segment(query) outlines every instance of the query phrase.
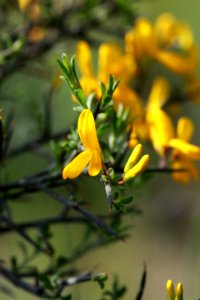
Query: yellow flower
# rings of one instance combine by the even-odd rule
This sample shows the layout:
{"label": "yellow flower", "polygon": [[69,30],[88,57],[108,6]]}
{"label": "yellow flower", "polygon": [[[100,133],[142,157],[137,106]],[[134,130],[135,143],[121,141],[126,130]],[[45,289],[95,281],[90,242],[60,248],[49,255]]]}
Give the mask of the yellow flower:
{"label": "yellow flower", "polygon": [[127,53],[132,55],[138,62],[156,60],[174,72],[186,75],[191,75],[194,71],[197,65],[197,48],[194,42],[192,33],[188,25],[178,21],[170,13],[165,13],[158,17],[154,25],[150,23],[147,19],[139,18],[134,25],[134,29],[128,32],[125,37],[126,49]]}
{"label": "yellow flower", "polygon": [[92,55],[91,50],[88,44],[84,41],[80,41],[77,45],[77,51],[76,55],[78,64],[80,69],[82,73],[82,78],[81,76],[80,82],[86,96],[88,96],[92,93],[95,93],[98,100],[101,96],[101,91],[100,86],[98,80],[95,76],[92,63]]}
{"label": "yellow flower", "polygon": [[113,94],[114,105],[117,110],[119,104],[121,104],[126,108],[130,109],[130,118],[136,117],[141,115],[143,111],[142,103],[140,98],[136,92],[128,86],[128,82],[132,79],[137,70],[136,64],[132,58],[128,55],[123,54],[122,50],[117,44],[111,43],[105,43],[101,44],[98,50],[98,68],[97,77],[94,73],[92,62],[92,56],[90,48],[88,44],[84,41],[80,41],[77,46],[77,61],[83,76],[81,77],[80,82],[86,96],[88,96],[92,93],[95,93],[97,100],[101,98],[100,82],[103,82],[106,86],[110,75],[113,75],[116,80],[120,78],[120,84],[116,89]]}
{"label": "yellow flower", "polygon": [[98,80],[106,84],[109,78],[110,74],[112,74],[113,75],[115,79],[120,79],[123,83],[129,81],[137,71],[137,67],[136,63],[130,55],[126,54],[123,53],[121,48],[118,44],[114,43],[104,43],[100,45],[98,52]]}
{"label": "yellow flower", "polygon": [[110,75],[113,75],[116,80],[121,78],[124,83],[131,78],[136,71],[136,65],[133,59],[128,55],[123,54],[121,48],[117,44],[111,43],[105,43],[100,46],[98,52],[98,71],[97,75],[95,75],[92,64],[92,56],[90,48],[88,44],[84,41],[80,41],[77,46],[77,59],[79,67],[82,73],[82,76],[80,80],[81,85],[87,97],[91,92],[96,94],[97,99],[100,99],[101,95],[100,82],[103,82],[106,86]]}
{"label": "yellow flower", "polygon": [[173,125],[170,118],[167,114],[162,108],[169,96],[169,86],[167,81],[162,77],[158,77],[154,80],[153,85],[148,98],[146,107],[141,106],[140,113],[140,117],[135,120],[133,124],[129,143],[130,147],[134,147],[138,140],[143,140],[150,139],[152,143],[154,148],[161,156],[165,155],[167,145],[170,139],[174,137],[174,132]]}
{"label": "yellow flower", "polygon": [[140,144],[138,144],[134,149],[131,154],[124,168],[123,181],[124,182],[131,179],[132,178],[139,175],[143,172],[144,172],[147,167],[149,163],[149,155],[144,155],[141,157],[143,146]]}
{"label": "yellow flower", "polygon": [[146,124],[149,135],[149,138],[151,141],[155,150],[156,150],[159,155],[164,156],[166,153],[166,149],[168,145],[169,140],[174,137],[174,130],[172,122],[170,118],[166,112],[162,108],[169,96],[169,88],[168,83],[163,77],[157,77],[154,81],[147,103],[146,112]]}
{"label": "yellow flower", "polygon": [[152,143],[154,148],[159,155],[161,156],[165,156],[169,141],[173,138],[174,134],[174,130],[172,122],[169,116],[163,110],[158,108],[153,108],[155,109],[150,109],[147,113],[146,118],[147,126],[149,133],[149,137]]}
{"label": "yellow flower", "polygon": [[194,124],[189,118],[183,117],[179,119],[177,127],[177,137],[170,140],[168,146],[172,149],[171,164],[173,168],[185,169],[185,172],[174,172],[172,175],[175,180],[182,183],[187,183],[192,180],[196,180],[200,177],[197,169],[191,160],[200,160],[200,147],[189,143],[194,130]]}
{"label": "yellow flower", "polygon": [[88,164],[88,172],[90,176],[94,176],[98,175],[102,168],[102,154],[100,146],[98,141],[95,124],[94,118],[92,112],[88,109],[84,109],[81,113],[78,120],[78,133],[85,150],[73,159],[63,170],[62,175],[64,179],[70,178],[71,179],[75,178],[80,175],[84,169]]}
{"label": "yellow flower", "polygon": [[152,25],[147,19],[143,18],[138,18],[135,23],[134,26],[133,30],[130,31],[126,33],[125,38],[126,49],[127,53],[133,56],[136,60],[140,60],[144,58],[148,55],[151,56],[156,50],[156,42],[153,30],[153,26]]}
{"label": "yellow flower", "polygon": [[171,13],[168,12],[161,14],[156,20],[154,27],[156,37],[159,42],[160,47],[172,47],[178,49],[182,49],[189,50],[193,47],[194,43],[194,40],[193,35],[190,28],[187,23],[182,22],[177,20]]}
{"label": "yellow flower", "polygon": [[166,66],[173,71],[177,73],[181,73],[187,75],[191,73],[195,70],[197,63],[197,50],[194,41],[193,35],[190,28],[186,23],[178,21],[171,13],[165,13],[158,17],[154,27],[156,36],[159,44],[159,50],[156,55],[157,59]]}
{"label": "yellow flower", "polygon": [[196,51],[191,51],[190,55],[186,56],[182,56],[178,54],[165,50],[167,51],[164,51],[161,50],[157,52],[156,57],[159,61],[161,63],[171,70],[172,71],[176,73],[178,73],[186,75],[191,75],[195,70],[197,63],[197,55]]}

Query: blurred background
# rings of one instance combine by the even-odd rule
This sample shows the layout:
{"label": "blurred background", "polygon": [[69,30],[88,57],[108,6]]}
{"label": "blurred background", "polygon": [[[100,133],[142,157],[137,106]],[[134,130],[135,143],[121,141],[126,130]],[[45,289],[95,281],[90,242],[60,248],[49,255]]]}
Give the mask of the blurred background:
{"label": "blurred background", "polygon": [[[111,275],[106,286],[112,283],[112,276],[117,272],[121,283],[126,283],[129,289],[124,300],[133,299],[138,288],[145,261],[147,266],[147,283],[143,300],[165,299],[165,286],[167,279],[171,278],[175,284],[179,281],[183,282],[185,299],[193,299],[197,300],[200,296],[200,206],[200,186],[199,181],[188,185],[180,185],[174,182],[168,174],[155,174],[142,190],[136,192],[138,207],[142,210],[142,214],[131,221],[127,215],[127,223],[131,222],[135,223],[130,232],[131,238],[125,243],[119,242],[89,253],[75,265],[82,270],[108,271]],[[44,106],[42,104],[49,91],[54,75],[59,69],[56,61],[62,52],[66,52],[71,56],[75,51],[75,41],[71,39],[63,40],[50,50],[47,55],[39,57],[22,69],[16,71],[4,80],[0,87],[0,106],[3,110],[4,115],[8,116],[10,112],[14,112],[14,134],[11,143],[11,148],[16,148],[30,139],[36,138],[41,130]],[[137,13],[153,20],[162,12],[171,12],[178,18],[187,22],[192,27],[196,43],[200,46],[199,16],[200,2],[196,0],[191,1],[185,0],[180,1],[146,0],[135,2]],[[77,117],[77,113],[73,111],[70,93],[66,84],[62,83],[53,93],[51,105],[52,113],[52,132],[64,131],[73,121]],[[38,172],[48,164],[48,156],[45,161],[41,154],[27,152],[10,159],[1,175],[4,178],[11,181]],[[53,214],[60,209],[60,205],[52,201],[51,206],[47,198],[38,194],[37,200],[31,194],[19,203],[13,201],[12,205],[16,220],[24,220]],[[82,228],[69,226],[54,226],[54,242],[59,244],[60,253],[70,253],[76,243]],[[96,186],[92,181],[81,181],[83,197],[93,198],[89,205],[94,211],[105,212],[107,208],[104,192],[100,186]],[[6,259],[16,253],[21,254],[18,246],[19,238],[15,234],[1,235],[0,248],[0,259]],[[76,286],[71,289],[75,299],[100,299],[101,292],[95,283],[88,283]],[[183,104],[182,112],[193,119],[196,127],[194,143],[200,145],[200,105]],[[16,7],[10,17],[10,27],[13,28],[22,22]],[[15,290],[16,299],[21,300],[25,299],[32,300],[37,299],[20,290]],[[46,265],[45,258],[40,258],[38,263]],[[96,58],[97,49],[94,44],[93,51]],[[6,300],[11,298],[4,295],[0,298]],[[43,154],[46,155],[49,145]],[[87,186],[91,187],[88,193]],[[99,42],[103,39],[100,35]],[[98,189],[98,196],[95,190]],[[115,35],[114,39],[119,39]]]}

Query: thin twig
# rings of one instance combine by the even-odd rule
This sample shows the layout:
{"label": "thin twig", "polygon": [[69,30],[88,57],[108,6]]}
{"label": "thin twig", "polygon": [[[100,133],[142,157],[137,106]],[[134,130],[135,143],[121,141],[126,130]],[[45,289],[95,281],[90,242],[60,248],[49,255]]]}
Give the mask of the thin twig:
{"label": "thin twig", "polygon": [[65,206],[77,211],[97,226],[102,229],[108,234],[118,239],[122,239],[118,234],[117,232],[113,230],[110,226],[105,223],[99,218],[93,214],[77,204],[77,203],[72,201],[61,195],[51,190],[42,184],[41,183],[37,185],[40,189],[42,191],[47,194],[52,198],[53,198],[59,202],[63,203]]}
{"label": "thin twig", "polygon": [[[37,229],[47,224],[52,225],[56,224],[73,223],[88,224],[88,220],[84,217],[78,216],[72,216],[58,215],[58,216],[40,219],[35,219],[32,221],[17,223],[15,223],[15,227],[11,226],[8,223],[7,226],[0,226],[0,234],[5,234],[14,231],[16,231],[16,229],[30,229],[37,228]],[[115,212],[103,215],[98,215],[98,219],[99,218],[103,220],[107,220],[118,217],[122,214],[120,211],[115,211]],[[127,209],[127,213],[133,213],[133,212],[138,214],[142,211],[138,209],[137,208],[133,206],[128,208]],[[4,221],[1,216],[0,218],[0,222]]]}
{"label": "thin twig", "polygon": [[25,228],[21,228],[17,227],[15,223],[8,219],[8,218],[1,216],[1,221],[5,222],[10,227],[14,230],[22,237],[31,245],[37,250],[49,256],[50,254],[48,249],[42,247],[26,233],[26,229]]}
{"label": "thin twig", "polygon": [[42,287],[38,286],[32,285],[22,280],[16,275],[12,272],[6,268],[1,265],[3,264],[0,264],[0,274],[10,282],[16,286],[25,290],[32,294],[36,295],[37,296],[41,296],[44,294],[44,290]]}
{"label": "thin twig", "polygon": [[146,265],[144,262],[144,268],[141,279],[140,284],[139,290],[135,298],[135,300],[141,300],[143,296],[146,282],[147,273],[146,269]]}

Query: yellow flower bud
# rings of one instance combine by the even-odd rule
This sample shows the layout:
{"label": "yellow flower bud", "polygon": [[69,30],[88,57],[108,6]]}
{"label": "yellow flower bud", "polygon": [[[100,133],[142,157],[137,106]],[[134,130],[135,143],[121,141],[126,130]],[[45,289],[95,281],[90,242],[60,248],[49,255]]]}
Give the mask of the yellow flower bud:
{"label": "yellow flower bud", "polygon": [[139,159],[142,153],[142,148],[143,148],[141,144],[138,144],[134,149],[127,162],[124,169],[123,181],[125,181],[129,180],[134,177],[140,175],[147,167],[149,163],[149,155],[144,155]]}
{"label": "yellow flower bud", "polygon": [[175,295],[174,286],[172,280],[168,280],[166,284],[167,299],[170,300],[175,300]]}
{"label": "yellow flower bud", "polygon": [[176,291],[176,296],[175,300],[183,300],[183,287],[181,283],[180,282],[177,284]]}
{"label": "yellow flower bud", "polygon": [[142,153],[143,146],[141,145],[143,144],[137,144],[133,151],[132,152],[125,166],[124,171],[125,173],[129,171],[138,160]]}

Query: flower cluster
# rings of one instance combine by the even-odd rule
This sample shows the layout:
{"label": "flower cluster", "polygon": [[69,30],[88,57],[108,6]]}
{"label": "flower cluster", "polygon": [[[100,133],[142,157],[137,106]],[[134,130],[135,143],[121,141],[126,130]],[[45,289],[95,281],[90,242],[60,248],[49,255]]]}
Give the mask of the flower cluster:
{"label": "flower cluster", "polygon": [[197,48],[191,31],[188,25],[183,22],[179,22],[172,14],[166,13],[158,17],[155,24],[150,23],[146,18],[138,18],[135,23],[133,29],[126,33],[124,45],[124,49],[115,43],[105,43],[101,44],[98,50],[98,70],[96,75],[92,65],[92,55],[89,45],[84,41],[80,41],[77,46],[77,61],[82,74],[80,79],[80,83],[86,96],[93,94],[97,101],[101,101],[102,97],[102,90],[99,83],[101,82],[108,87],[109,75],[112,74],[116,80],[120,80],[120,83],[113,93],[112,98],[116,112],[121,106],[129,112],[127,119],[128,125],[127,130],[130,130],[129,143],[130,148],[134,148],[139,142],[150,141],[154,150],[160,158],[159,163],[160,168],[169,166],[174,169],[180,170],[172,173],[173,179],[179,182],[187,183],[198,178],[198,171],[192,160],[200,160],[200,147],[190,143],[194,127],[193,122],[188,117],[180,116],[177,123],[177,130],[171,116],[176,114],[180,109],[180,103],[189,100],[198,99],[199,83],[196,73],[196,69],[198,64],[197,53]]}
{"label": "flower cluster", "polygon": [[[98,140],[97,135],[94,118],[92,112],[88,109],[84,109],[81,113],[78,120],[78,133],[80,137],[82,143],[85,149],[68,164],[64,167],[62,174],[64,179],[70,178],[71,179],[75,178],[80,175],[88,164],[88,172],[90,176],[94,176],[98,175],[103,167],[103,155]],[[119,183],[123,183],[128,180],[140,174],[147,168],[149,161],[149,155],[144,155],[139,159],[142,153],[142,145],[138,144],[133,151],[128,160],[124,168],[124,173],[122,179]]]}

